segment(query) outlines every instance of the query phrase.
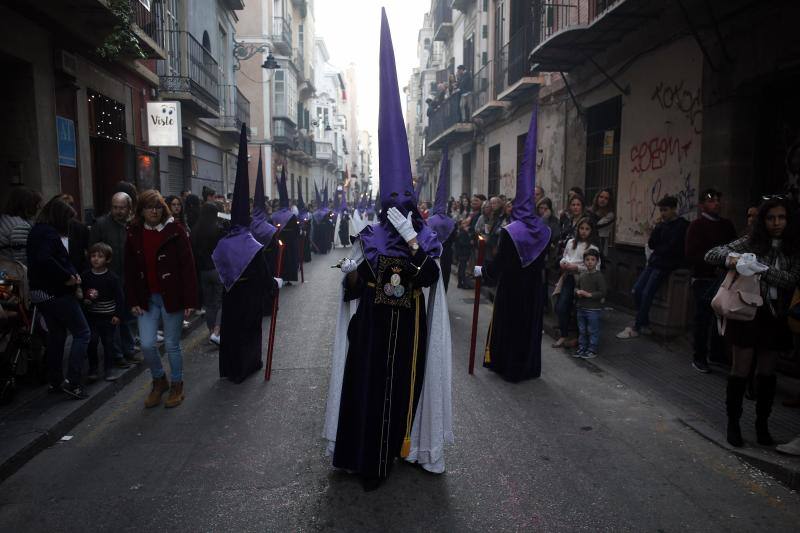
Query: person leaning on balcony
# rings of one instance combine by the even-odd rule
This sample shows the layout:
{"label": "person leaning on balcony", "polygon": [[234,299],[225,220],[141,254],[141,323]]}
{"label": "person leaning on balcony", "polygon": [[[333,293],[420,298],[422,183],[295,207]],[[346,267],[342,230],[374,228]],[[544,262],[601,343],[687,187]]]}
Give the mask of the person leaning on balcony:
{"label": "person leaning on balcony", "polygon": [[[176,407],[184,400],[183,375],[183,360],[180,342],[183,320],[188,318],[198,303],[197,278],[191,244],[184,228],[175,222],[161,194],[155,190],[148,190],[141,193],[138,200],[135,221],[129,228],[126,236],[124,270],[126,299],[133,315],[137,317],[143,355],[150,369],[153,381],[152,389],[145,402],[145,407],[155,407],[161,403],[161,396],[169,390],[166,407]],[[162,321],[166,349],[170,364],[171,383],[167,380],[156,343],[157,330]]]}
{"label": "person leaning on balcony", "polygon": [[758,444],[770,446],[776,444],[768,431],[768,419],[771,412],[776,386],[776,366],[779,352],[793,350],[793,338],[787,322],[788,309],[794,291],[800,281],[800,245],[795,211],[789,201],[781,197],[774,197],[765,201],[759,208],[757,219],[749,235],[710,250],[705,256],[705,261],[711,265],[734,270],[739,260],[739,254],[754,253],[758,262],[769,267],[760,277],[761,293],[764,301],[753,321],[732,321],[725,327],[725,338],[732,346],[732,364],[726,390],[727,440],[734,447],[744,446],[739,423],[747,379],[752,363],[756,362],[756,419],[755,424]]}

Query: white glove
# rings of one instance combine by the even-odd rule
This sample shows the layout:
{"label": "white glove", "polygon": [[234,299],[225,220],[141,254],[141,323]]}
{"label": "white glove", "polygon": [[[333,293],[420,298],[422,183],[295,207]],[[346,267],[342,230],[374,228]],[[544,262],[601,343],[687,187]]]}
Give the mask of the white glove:
{"label": "white glove", "polygon": [[283,287],[284,283],[284,282],[282,279],[282,278],[275,277],[274,279],[277,284],[277,288],[280,289]]}
{"label": "white glove", "polygon": [[397,208],[393,207],[387,211],[387,217],[392,224],[404,240],[408,242],[417,237],[417,234],[413,227],[411,212],[409,213],[407,218],[403,216]]}
{"label": "white glove", "polygon": [[482,267],[480,266],[475,266],[474,268],[474,272],[473,274],[475,278],[479,278],[482,277]]}
{"label": "white glove", "polygon": [[351,259],[347,258],[342,261],[340,267],[343,273],[347,274],[356,270],[359,265]]}

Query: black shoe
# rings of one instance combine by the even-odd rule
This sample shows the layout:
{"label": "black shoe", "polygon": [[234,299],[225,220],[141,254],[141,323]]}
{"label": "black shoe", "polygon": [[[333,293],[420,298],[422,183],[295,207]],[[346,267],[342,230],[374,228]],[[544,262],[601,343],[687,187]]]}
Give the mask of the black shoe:
{"label": "black shoe", "polygon": [[726,434],[727,441],[732,447],[740,448],[744,446],[744,442],[741,433],[741,431],[738,419],[729,419],[727,427],[727,436]]}
{"label": "black shoe", "polygon": [[746,386],[746,378],[735,376],[728,376],[727,382],[726,393],[727,433],[726,437],[728,442],[731,446],[739,448],[744,445],[739,422],[742,414],[742,406],[744,393]]}
{"label": "black shoe", "polygon": [[86,378],[89,383],[93,383],[97,381],[99,378],[97,369],[90,369],[88,373]]}
{"label": "black shoe", "polygon": [[138,364],[142,362],[143,362],[143,357],[135,353],[131,353],[124,356],[124,361],[132,365]]}
{"label": "black shoe", "polygon": [[113,361],[113,364],[114,368],[125,369],[129,368],[133,365],[127,361],[123,358],[118,358]]}
{"label": "black shoe", "polygon": [[692,363],[692,367],[698,372],[702,373],[707,374],[711,372],[711,370],[708,364],[705,360],[701,360],[695,359]]}
{"label": "black shoe", "polygon": [[88,398],[88,395],[79,384],[72,384],[66,379],[61,385],[61,390],[65,393],[69,395],[73,398],[77,400],[82,400]]}

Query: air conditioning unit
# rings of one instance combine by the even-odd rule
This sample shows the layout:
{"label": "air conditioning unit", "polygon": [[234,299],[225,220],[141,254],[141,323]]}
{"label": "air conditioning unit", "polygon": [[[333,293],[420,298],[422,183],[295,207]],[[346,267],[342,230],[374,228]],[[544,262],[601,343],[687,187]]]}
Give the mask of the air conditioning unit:
{"label": "air conditioning unit", "polygon": [[77,77],[77,57],[71,53],[61,49],[57,49],[55,53],[54,64],[55,69],[73,77]]}

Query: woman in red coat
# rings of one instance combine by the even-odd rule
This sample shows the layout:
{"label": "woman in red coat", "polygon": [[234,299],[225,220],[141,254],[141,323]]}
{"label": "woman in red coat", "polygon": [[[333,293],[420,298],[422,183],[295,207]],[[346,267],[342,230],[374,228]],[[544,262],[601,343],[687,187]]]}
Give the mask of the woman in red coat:
{"label": "woman in red coat", "polygon": [[[183,401],[184,395],[182,368],[182,353],[180,343],[183,322],[197,305],[197,282],[191,244],[185,231],[172,217],[169,209],[159,192],[155,190],[146,190],[139,195],[136,211],[136,220],[128,229],[125,251],[125,283],[127,300],[133,314],[137,317],[142,351],[153,378],[152,389],[145,402],[145,407],[154,407],[160,404],[162,395],[169,390],[165,407],[175,407]],[[167,380],[156,344],[157,329],[163,320],[165,347],[170,361],[171,381]]]}

